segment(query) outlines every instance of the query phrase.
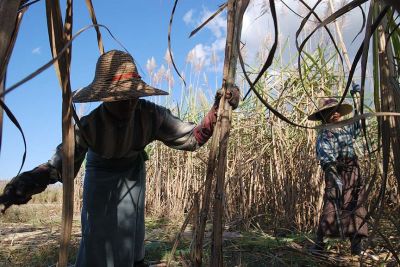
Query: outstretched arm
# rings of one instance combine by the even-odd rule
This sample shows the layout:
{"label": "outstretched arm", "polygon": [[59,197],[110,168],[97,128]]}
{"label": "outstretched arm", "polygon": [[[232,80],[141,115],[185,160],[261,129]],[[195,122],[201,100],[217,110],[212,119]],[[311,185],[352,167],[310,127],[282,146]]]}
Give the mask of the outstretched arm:
{"label": "outstretched arm", "polygon": [[18,205],[27,203],[32,197],[32,195],[37,194],[45,190],[48,184],[57,182],[56,178],[58,175],[57,171],[50,164],[46,163],[41,165],[28,172],[24,172],[13,178],[5,187],[1,196],[0,194],[0,204],[4,204],[4,209],[2,210],[3,214],[7,208],[14,204]]}
{"label": "outstretched arm", "polygon": [[[178,118],[172,115],[170,111],[165,109],[161,113],[162,120],[156,134],[156,139],[161,141],[168,146],[176,149],[192,151],[195,150],[205,144],[213,134],[214,127],[217,120],[217,113],[219,100],[223,94],[219,90],[216,95],[214,104],[200,123],[196,125],[196,124],[182,121]],[[233,109],[237,108],[240,95],[239,89],[235,87],[228,90],[228,99]]]}
{"label": "outstretched arm", "polygon": [[[40,193],[46,189],[49,184],[55,183],[58,181],[62,182],[61,176],[62,164],[61,150],[63,146],[59,145],[57,148],[56,152],[50,160],[46,163],[42,164],[30,171],[24,172],[13,178],[5,187],[1,196],[0,194],[0,205],[4,205],[4,209],[0,210],[4,213],[11,205],[17,205],[26,204],[31,199],[34,194]],[[75,144],[75,177],[84,159],[87,150],[86,146],[81,145],[82,142],[79,141],[79,135],[77,132],[77,140]]]}

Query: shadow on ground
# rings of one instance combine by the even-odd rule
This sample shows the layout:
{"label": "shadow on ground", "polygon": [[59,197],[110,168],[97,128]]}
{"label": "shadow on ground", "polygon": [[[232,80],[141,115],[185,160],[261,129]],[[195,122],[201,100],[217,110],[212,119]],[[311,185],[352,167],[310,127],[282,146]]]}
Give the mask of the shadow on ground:
{"label": "shadow on ground", "polygon": [[[312,237],[304,234],[288,234],[282,237],[277,237],[261,230],[242,232],[224,232],[224,266],[246,266],[250,267],[269,266],[397,266],[392,254],[383,247],[377,236],[368,252],[375,257],[351,257],[349,251],[349,245],[347,241],[333,240],[328,240],[328,251],[319,255],[310,254],[307,248],[312,245]],[[58,258],[58,242],[60,234],[60,225],[56,219],[50,220],[43,220],[26,221],[22,223],[0,221],[0,266],[55,266]],[[180,227],[180,222],[173,222],[163,219],[147,219],[146,224],[146,261],[155,266],[166,266],[167,261],[171,258],[171,250]],[[183,234],[178,247],[171,262],[171,266],[188,266],[190,257],[190,249],[192,237],[192,232],[189,227]],[[69,257],[70,264],[73,265],[79,245],[80,237],[80,228],[79,221],[74,221]],[[204,257],[203,266],[208,266],[210,255],[210,233],[208,232],[205,239]],[[399,240],[392,240],[396,250],[399,251]]]}

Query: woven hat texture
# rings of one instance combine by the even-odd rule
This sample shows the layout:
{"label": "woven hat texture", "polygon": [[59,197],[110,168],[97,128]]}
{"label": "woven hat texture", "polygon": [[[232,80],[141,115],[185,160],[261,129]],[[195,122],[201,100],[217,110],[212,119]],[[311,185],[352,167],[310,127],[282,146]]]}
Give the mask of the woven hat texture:
{"label": "woven hat texture", "polygon": [[[323,120],[322,114],[327,114],[331,113],[331,112],[335,111],[342,115],[343,116],[348,114],[351,113],[352,109],[353,109],[351,105],[343,102],[342,104],[338,105],[339,103],[337,99],[333,98],[320,98],[318,102],[318,106],[316,111],[315,111],[310,115],[308,117],[309,120],[317,121],[318,120]],[[324,116],[327,117],[326,115]]]}
{"label": "woven hat texture", "polygon": [[93,82],[87,86],[74,92],[72,100],[77,103],[101,101],[106,102],[118,101],[155,95],[168,95],[168,93],[162,90],[153,87],[147,84],[143,81],[138,73],[136,65],[132,56],[125,52],[116,50],[112,50],[100,56],[97,62],[95,76]]}

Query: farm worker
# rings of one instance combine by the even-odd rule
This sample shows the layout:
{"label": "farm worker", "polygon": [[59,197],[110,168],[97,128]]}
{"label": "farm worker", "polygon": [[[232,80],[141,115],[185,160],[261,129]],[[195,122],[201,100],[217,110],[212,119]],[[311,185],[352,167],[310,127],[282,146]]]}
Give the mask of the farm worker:
{"label": "farm worker", "polygon": [[[351,253],[358,256],[362,251],[362,238],[367,237],[368,233],[367,225],[364,220],[366,215],[366,210],[364,206],[365,196],[364,180],[360,173],[360,169],[354,147],[354,143],[360,132],[360,122],[358,121],[353,124],[336,128],[320,130],[317,137],[316,148],[317,157],[325,175],[325,188],[323,209],[316,235],[316,241],[311,251],[323,251],[324,245],[323,236],[349,238],[351,242]],[[352,110],[352,105],[345,103],[339,104],[337,99],[333,98],[321,98],[318,104],[318,110],[308,117],[309,120],[320,121],[324,124],[337,122],[341,120],[342,116],[349,114]],[[360,92],[360,86],[354,83],[351,92],[355,105],[357,102],[356,95]],[[357,115],[357,106],[354,111]]]}
{"label": "farm worker", "polygon": [[[113,49],[99,57],[93,82],[85,88],[74,92],[73,101],[77,103],[100,101],[104,102],[88,115],[81,118],[79,127],[75,126],[75,176],[86,156],[86,172],[84,181],[83,204],[81,217],[82,229],[82,238],[77,259],[76,266],[100,267],[105,266],[147,266],[144,262],[144,246],[145,226],[144,222],[145,194],[145,162],[148,156],[143,149],[154,140],[159,140],[168,146],[175,149],[193,151],[199,148],[212,136],[219,100],[222,95],[220,90],[216,95],[214,104],[203,120],[198,125],[182,121],[165,108],[140,98],[155,95],[167,95],[168,93],[148,85],[139,76],[134,60],[130,54]],[[63,180],[60,175],[62,168],[61,145],[59,145],[55,154],[49,161],[32,170],[21,174],[11,180],[6,186],[0,200],[6,210],[10,205],[27,203],[33,195],[41,192],[50,184]],[[227,99],[234,110],[238,106],[240,90],[235,86],[227,90]]]}

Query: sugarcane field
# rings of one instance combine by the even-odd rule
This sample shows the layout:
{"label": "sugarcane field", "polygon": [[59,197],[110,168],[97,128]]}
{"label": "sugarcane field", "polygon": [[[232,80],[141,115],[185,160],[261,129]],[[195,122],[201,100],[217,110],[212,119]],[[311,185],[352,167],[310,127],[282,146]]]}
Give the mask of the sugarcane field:
{"label": "sugarcane field", "polygon": [[214,267],[303,266],[400,266],[400,0],[306,0],[146,1],[0,0],[0,267],[137,267],[210,266]]}

